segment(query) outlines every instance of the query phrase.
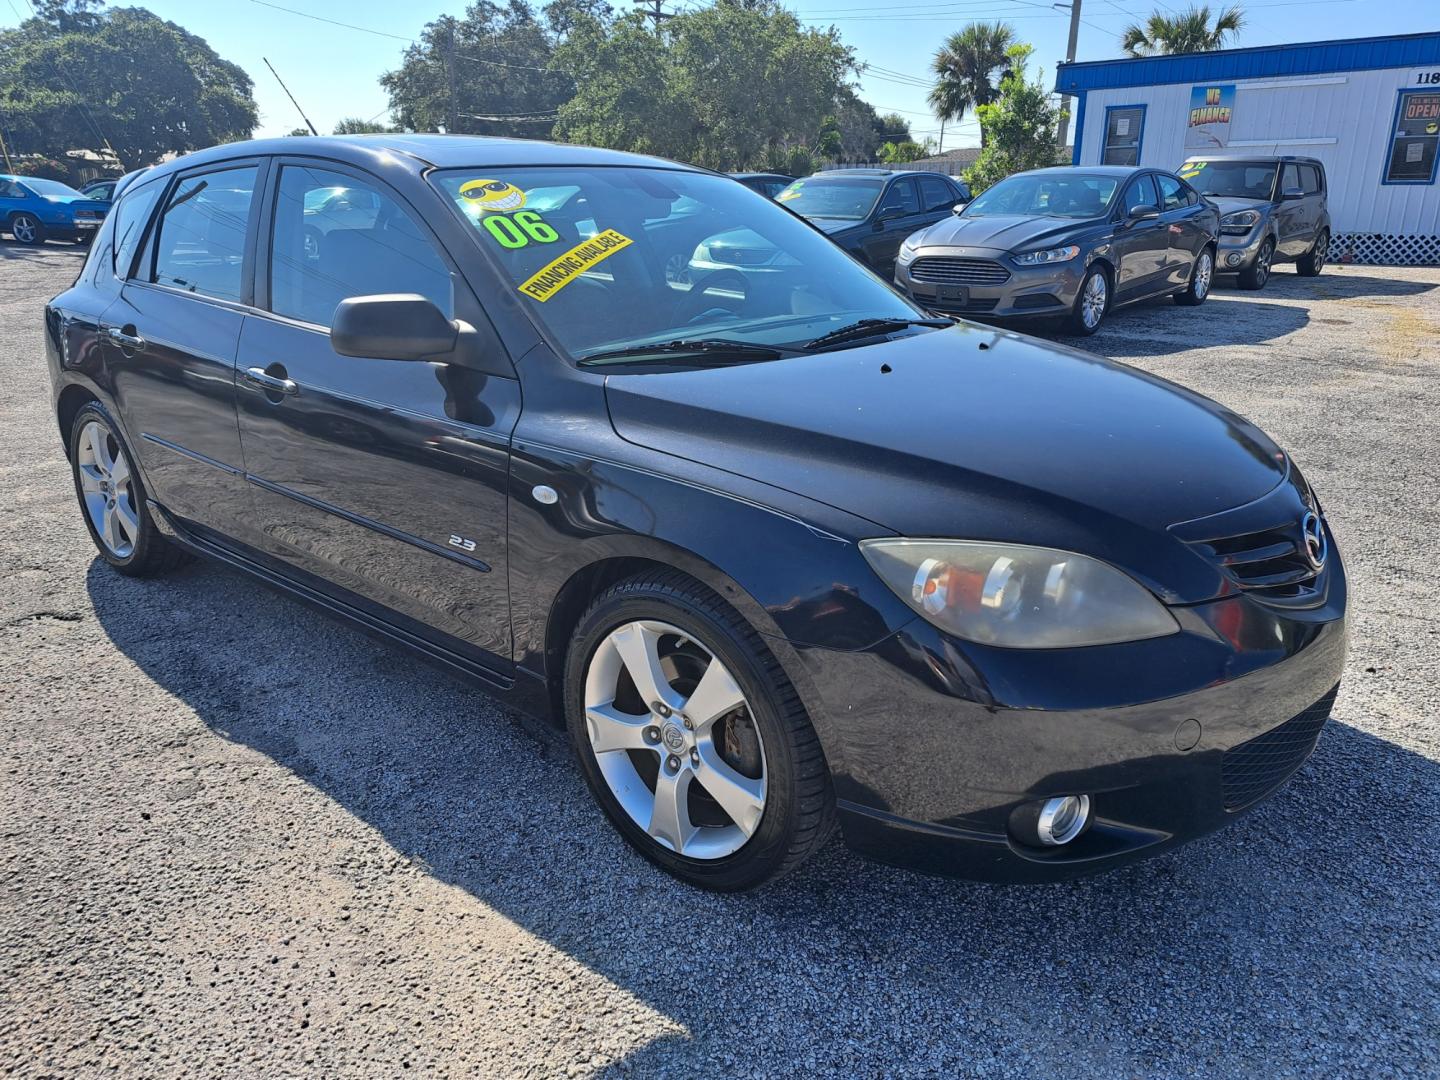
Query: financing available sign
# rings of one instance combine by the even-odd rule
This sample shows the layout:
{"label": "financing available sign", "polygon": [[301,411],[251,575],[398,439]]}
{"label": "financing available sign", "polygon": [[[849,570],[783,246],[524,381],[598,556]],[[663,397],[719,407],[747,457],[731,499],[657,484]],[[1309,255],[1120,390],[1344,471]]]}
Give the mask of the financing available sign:
{"label": "financing available sign", "polygon": [[1233,84],[1225,85],[1196,85],[1192,89],[1184,147],[1211,149],[1228,145],[1233,114],[1236,88]]}

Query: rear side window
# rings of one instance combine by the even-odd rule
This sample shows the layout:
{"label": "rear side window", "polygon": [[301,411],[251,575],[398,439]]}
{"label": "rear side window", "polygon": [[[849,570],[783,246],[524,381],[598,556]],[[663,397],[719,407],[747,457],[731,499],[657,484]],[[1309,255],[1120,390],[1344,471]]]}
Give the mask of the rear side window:
{"label": "rear side window", "polygon": [[159,220],[152,282],[209,297],[237,302],[242,298],[243,258],[247,225],[254,194],[257,170],[253,165],[204,173],[182,179],[173,190]]}
{"label": "rear side window", "polygon": [[1160,173],[1156,178],[1158,182],[1162,209],[1168,211],[1182,208],[1188,204],[1182,185],[1177,179]]}
{"label": "rear side window", "polygon": [[270,273],[270,309],[278,314],[328,328],[339,302],[350,297],[389,293],[417,293],[433,301],[448,317],[453,317],[453,291],[448,268],[428,237],[409,214],[379,186],[349,174],[310,166],[288,165],[282,168],[276,204]]}
{"label": "rear side window", "polygon": [[111,250],[111,269],[116,277],[123,279],[128,277],[133,266],[135,256],[158,198],[164,187],[164,183],[152,183],[128,191],[112,212],[115,219],[113,239]]}
{"label": "rear side window", "polygon": [[926,212],[949,208],[957,199],[957,195],[954,189],[944,180],[938,177],[921,177],[918,182],[920,187],[922,203]]}

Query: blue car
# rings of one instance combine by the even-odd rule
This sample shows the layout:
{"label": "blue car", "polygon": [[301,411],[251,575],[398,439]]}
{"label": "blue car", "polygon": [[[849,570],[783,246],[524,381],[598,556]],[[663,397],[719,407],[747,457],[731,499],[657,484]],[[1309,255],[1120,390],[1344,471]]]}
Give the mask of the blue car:
{"label": "blue car", "polygon": [[87,244],[108,212],[110,203],[89,198],[65,184],[52,180],[0,174],[0,232],[7,233],[22,245],[39,245],[51,238]]}

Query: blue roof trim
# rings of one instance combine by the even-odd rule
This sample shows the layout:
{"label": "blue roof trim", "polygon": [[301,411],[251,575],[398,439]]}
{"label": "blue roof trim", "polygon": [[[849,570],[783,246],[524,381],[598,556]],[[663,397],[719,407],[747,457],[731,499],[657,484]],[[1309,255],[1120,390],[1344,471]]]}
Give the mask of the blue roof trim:
{"label": "blue roof trim", "polygon": [[1440,64],[1440,33],[1432,33],[1303,43],[1199,53],[1062,64],[1057,68],[1055,92],[1074,94],[1099,89],[1307,75]]}

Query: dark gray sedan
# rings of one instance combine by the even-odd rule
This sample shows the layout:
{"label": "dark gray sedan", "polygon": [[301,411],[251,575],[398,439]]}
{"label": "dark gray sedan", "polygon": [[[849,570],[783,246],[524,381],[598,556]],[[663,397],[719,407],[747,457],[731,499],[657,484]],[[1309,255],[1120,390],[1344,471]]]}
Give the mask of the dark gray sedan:
{"label": "dark gray sedan", "polygon": [[900,248],[894,280],[916,301],[936,312],[1001,319],[1045,317],[1064,319],[1071,333],[1094,334],[1109,309],[1169,293],[1181,304],[1198,305],[1208,296],[1214,272],[1219,219],[1218,210],[1177,175],[1157,170],[1122,167],[1064,168],[1037,170],[1013,175],[982,193],[954,215],[910,236]]}

